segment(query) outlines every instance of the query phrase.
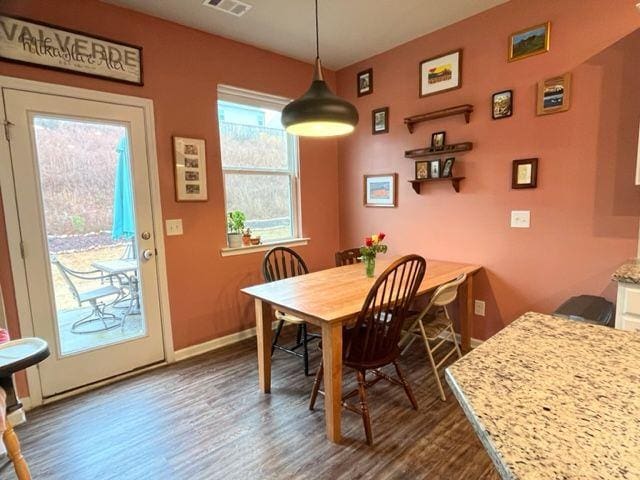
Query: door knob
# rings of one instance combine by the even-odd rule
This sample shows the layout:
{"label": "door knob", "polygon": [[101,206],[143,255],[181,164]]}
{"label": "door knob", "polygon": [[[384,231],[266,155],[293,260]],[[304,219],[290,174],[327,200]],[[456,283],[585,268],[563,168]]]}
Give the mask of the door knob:
{"label": "door knob", "polygon": [[149,260],[153,257],[154,253],[153,250],[149,249],[145,249],[142,253],[142,255],[145,260]]}

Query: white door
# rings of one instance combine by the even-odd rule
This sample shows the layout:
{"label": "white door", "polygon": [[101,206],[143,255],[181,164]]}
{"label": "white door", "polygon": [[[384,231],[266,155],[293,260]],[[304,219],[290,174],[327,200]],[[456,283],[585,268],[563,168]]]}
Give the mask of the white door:
{"label": "white door", "polygon": [[39,368],[42,396],[47,397],[164,360],[164,355],[149,177],[144,112],[140,107],[4,88],[2,92],[9,129],[9,141],[29,300],[34,333],[49,343],[52,354]]}

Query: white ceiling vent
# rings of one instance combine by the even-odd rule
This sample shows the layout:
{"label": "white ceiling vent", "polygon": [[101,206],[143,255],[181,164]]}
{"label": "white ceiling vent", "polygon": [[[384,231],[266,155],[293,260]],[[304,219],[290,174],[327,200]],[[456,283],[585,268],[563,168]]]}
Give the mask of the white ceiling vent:
{"label": "white ceiling vent", "polygon": [[226,13],[239,17],[243,16],[247,12],[252,8],[252,6],[244,2],[237,0],[204,0],[203,5],[207,6]]}

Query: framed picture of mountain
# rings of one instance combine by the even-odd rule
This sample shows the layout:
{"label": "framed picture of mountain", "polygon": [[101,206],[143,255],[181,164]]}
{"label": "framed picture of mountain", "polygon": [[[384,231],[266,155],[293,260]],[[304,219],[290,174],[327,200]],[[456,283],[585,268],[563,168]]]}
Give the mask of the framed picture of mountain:
{"label": "framed picture of mountain", "polygon": [[419,96],[424,97],[435,94],[441,93],[455,89],[460,88],[462,84],[461,68],[462,64],[462,49],[459,49],[424,60],[419,65]]}
{"label": "framed picture of mountain", "polygon": [[550,32],[550,21],[546,23],[534,26],[511,34],[509,38],[509,42],[508,61],[510,62],[526,58],[538,54],[545,53],[549,50]]}

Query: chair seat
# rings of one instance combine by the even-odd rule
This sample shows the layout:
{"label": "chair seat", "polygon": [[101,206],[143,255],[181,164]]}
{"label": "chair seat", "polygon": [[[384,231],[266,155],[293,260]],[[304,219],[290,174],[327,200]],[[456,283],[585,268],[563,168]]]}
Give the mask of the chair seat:
{"label": "chair seat", "polygon": [[[436,340],[442,332],[448,328],[453,323],[443,315],[439,314],[429,314],[424,316],[423,320],[423,324],[428,340]],[[413,324],[420,312],[414,312],[412,311],[405,322],[405,326],[408,328]],[[419,333],[419,327],[416,326],[414,333]]]}
{"label": "chair seat", "polygon": [[101,287],[83,292],[78,292],[78,297],[80,302],[84,302],[94,300],[104,297],[121,293],[121,289],[113,285],[106,285]]}
{"label": "chair seat", "polygon": [[290,323],[297,324],[305,323],[306,322],[302,319],[293,315],[282,312],[276,310],[275,312],[275,316],[276,320],[283,320]]}

